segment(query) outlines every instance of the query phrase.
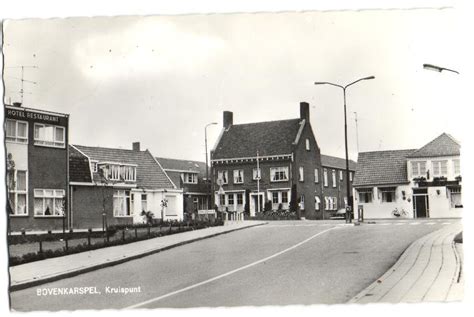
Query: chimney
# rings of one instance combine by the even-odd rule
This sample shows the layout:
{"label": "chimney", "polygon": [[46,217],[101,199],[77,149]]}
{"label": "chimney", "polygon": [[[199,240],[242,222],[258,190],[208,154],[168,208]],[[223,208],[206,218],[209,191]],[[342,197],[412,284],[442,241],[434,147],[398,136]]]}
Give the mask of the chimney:
{"label": "chimney", "polygon": [[133,141],[132,146],[133,151],[140,151],[140,142],[134,142]]}
{"label": "chimney", "polygon": [[309,103],[305,102],[300,102],[300,117],[301,119],[305,119],[308,122],[310,120]]}
{"label": "chimney", "polygon": [[223,114],[223,126],[226,130],[227,129],[233,124],[233,112],[229,111],[224,111]]}

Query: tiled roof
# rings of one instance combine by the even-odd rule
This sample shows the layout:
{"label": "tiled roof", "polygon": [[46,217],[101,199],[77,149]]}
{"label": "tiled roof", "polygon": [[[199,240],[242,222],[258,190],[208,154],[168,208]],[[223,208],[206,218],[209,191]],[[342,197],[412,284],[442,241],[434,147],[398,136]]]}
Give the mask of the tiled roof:
{"label": "tiled roof", "polygon": [[399,150],[385,151],[363,152],[359,153],[356,171],[354,176],[353,185],[354,187],[361,186],[408,183],[407,172],[407,156],[416,150]]}
{"label": "tiled roof", "polygon": [[203,176],[206,172],[206,166],[204,162],[187,160],[156,157],[159,162],[164,170],[168,170],[187,171],[194,172],[198,173]]}
{"label": "tiled roof", "polygon": [[[341,169],[345,170],[346,166],[346,162],[344,158],[342,158],[331,156],[321,154],[321,162],[322,166],[334,168]],[[349,169],[355,171],[356,169],[357,163],[352,160],[349,160]]]}
{"label": "tiled roof", "polygon": [[301,119],[291,119],[287,120],[273,121],[231,125],[228,129],[223,132],[222,136],[213,153],[213,159],[239,158],[248,157],[255,157],[258,149],[259,155],[264,156],[288,154],[292,153],[292,144],[295,140],[299,130]]}
{"label": "tiled roof", "polygon": [[71,182],[83,182],[90,183],[91,181],[90,164],[88,158],[71,146],[69,146],[69,176]]}
{"label": "tiled roof", "polygon": [[[140,151],[121,149],[98,147],[93,147],[78,145],[74,145],[77,149],[86,155],[92,160],[100,162],[112,162],[130,164],[137,164],[136,186],[140,188],[152,189],[173,188],[175,187],[166,174],[149,151]],[[98,180],[98,173],[94,173],[94,179]]]}
{"label": "tiled roof", "polygon": [[415,151],[407,157],[414,158],[430,157],[447,156],[453,156],[460,155],[460,145],[458,141],[448,134],[444,133],[439,136],[421,148]]}

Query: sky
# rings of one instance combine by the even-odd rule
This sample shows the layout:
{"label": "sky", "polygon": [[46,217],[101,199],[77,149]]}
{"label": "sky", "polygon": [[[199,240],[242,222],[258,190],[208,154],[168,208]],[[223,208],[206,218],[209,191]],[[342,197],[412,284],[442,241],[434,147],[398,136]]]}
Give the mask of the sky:
{"label": "sky", "polygon": [[[213,147],[222,127],[222,112],[226,110],[234,112],[234,124],[295,118],[299,117],[299,101],[310,102],[311,125],[323,154],[344,157],[343,93],[341,89],[330,86],[315,86],[314,81],[326,81],[344,85],[362,77],[375,76],[373,80],[362,81],[347,89],[347,109],[350,158],[356,160],[358,151],[419,148],[445,131],[461,141],[467,137],[459,121],[463,110],[463,90],[461,84],[464,61],[458,14],[455,9],[414,10],[378,10],[278,13],[218,14],[10,20],[4,21],[4,65],[5,103],[20,101],[21,65],[38,67],[25,69],[24,78],[37,84],[25,83],[24,106],[61,112],[70,114],[70,144],[128,148],[136,141],[157,156],[205,161],[204,128],[211,121],[219,124],[207,128],[209,149]],[[423,69],[424,62],[460,71],[461,75],[450,72],[439,73]],[[355,111],[359,119],[356,130]]]}

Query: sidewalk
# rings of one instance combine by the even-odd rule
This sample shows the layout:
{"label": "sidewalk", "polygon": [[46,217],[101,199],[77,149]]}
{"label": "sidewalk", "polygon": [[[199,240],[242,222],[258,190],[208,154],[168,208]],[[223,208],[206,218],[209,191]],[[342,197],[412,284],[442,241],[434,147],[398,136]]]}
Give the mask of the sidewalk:
{"label": "sidewalk", "polygon": [[261,221],[243,221],[241,222],[228,222],[223,226],[213,227],[145,240],[118,246],[114,246],[65,256],[27,263],[9,268],[10,274],[10,291],[18,290],[77,275],[102,268],[114,265],[142,257],[178,246],[211,237],[243,229],[265,224],[267,222]]}
{"label": "sidewalk", "polygon": [[369,303],[432,302],[461,301],[463,297],[463,290],[464,282],[462,276],[458,282],[462,265],[462,246],[456,246],[453,240],[456,234],[462,230],[462,223],[455,223],[425,236],[416,241],[405,251],[397,262],[381,277],[349,301],[349,303]]}

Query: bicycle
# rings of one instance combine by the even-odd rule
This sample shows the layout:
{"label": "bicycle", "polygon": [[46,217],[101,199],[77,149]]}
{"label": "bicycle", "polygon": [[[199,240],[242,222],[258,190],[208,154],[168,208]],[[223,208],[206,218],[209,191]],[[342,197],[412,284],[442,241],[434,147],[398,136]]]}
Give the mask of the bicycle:
{"label": "bicycle", "polygon": [[397,209],[399,208],[395,208],[392,212],[392,214],[393,216],[398,218],[399,217],[406,217],[408,214],[403,208],[400,210]]}

